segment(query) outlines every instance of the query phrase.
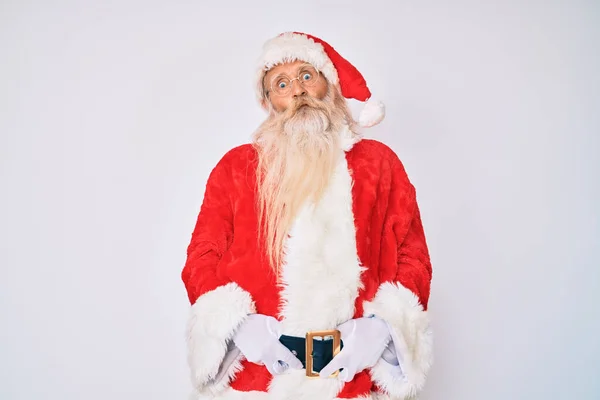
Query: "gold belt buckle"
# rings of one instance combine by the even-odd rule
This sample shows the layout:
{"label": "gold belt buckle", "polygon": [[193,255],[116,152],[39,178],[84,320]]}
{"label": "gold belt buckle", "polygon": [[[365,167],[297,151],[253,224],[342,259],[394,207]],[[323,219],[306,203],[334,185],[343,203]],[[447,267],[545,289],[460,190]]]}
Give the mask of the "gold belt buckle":
{"label": "gold belt buckle", "polygon": [[[306,357],[305,361],[306,369],[306,376],[311,378],[320,377],[319,373],[313,371],[313,358],[312,354],[313,350],[313,337],[320,337],[324,339],[328,336],[333,336],[333,354],[334,358],[340,351],[341,345],[341,334],[339,330],[325,330],[323,331],[312,331],[306,333],[306,345],[305,343]],[[331,377],[335,377],[339,374],[339,370],[337,370],[329,376]]]}

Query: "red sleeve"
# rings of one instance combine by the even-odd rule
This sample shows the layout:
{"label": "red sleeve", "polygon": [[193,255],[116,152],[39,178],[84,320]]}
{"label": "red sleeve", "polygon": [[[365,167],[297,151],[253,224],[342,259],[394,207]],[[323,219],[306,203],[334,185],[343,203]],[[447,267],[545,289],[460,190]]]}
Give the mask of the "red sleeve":
{"label": "red sleeve", "polygon": [[412,218],[408,230],[398,246],[398,267],[396,280],[404,286],[412,291],[419,299],[424,311],[427,307],[430,293],[430,285],[432,277],[432,268],[426,239],[421,219],[420,211],[415,197],[413,207]]}
{"label": "red sleeve", "polygon": [[214,168],[208,178],[204,197],[187,252],[187,259],[181,275],[191,304],[187,326],[188,361],[192,374],[192,382],[198,393],[205,390],[212,391],[228,386],[235,373],[241,369],[241,355],[231,358],[224,364],[234,332],[246,318],[248,314],[255,312],[255,306],[250,294],[229,279],[219,274],[219,264],[233,240],[233,212],[231,196],[233,186],[231,176],[231,162],[233,156],[225,156]]}
{"label": "red sleeve", "polygon": [[415,189],[410,182],[398,157],[392,154],[390,162],[391,170],[391,180],[388,194],[389,198],[387,217],[392,229],[394,240],[387,242],[385,246],[394,246],[391,250],[394,255],[387,260],[390,265],[379,266],[385,271],[375,297],[364,305],[365,316],[375,315],[388,323],[399,365],[388,364],[382,357],[370,370],[371,377],[378,390],[394,398],[405,400],[415,397],[422,389],[433,360],[433,345],[427,306],[429,298],[432,270],[420,213],[416,198]]}
{"label": "red sleeve", "polygon": [[223,254],[231,243],[233,232],[233,215],[231,202],[229,194],[231,186],[231,175],[229,166],[224,157],[212,171],[207,182],[203,202],[200,209],[187,251],[187,259],[181,275],[187,292],[190,303],[194,303],[201,295],[226,283],[216,272],[217,266]]}

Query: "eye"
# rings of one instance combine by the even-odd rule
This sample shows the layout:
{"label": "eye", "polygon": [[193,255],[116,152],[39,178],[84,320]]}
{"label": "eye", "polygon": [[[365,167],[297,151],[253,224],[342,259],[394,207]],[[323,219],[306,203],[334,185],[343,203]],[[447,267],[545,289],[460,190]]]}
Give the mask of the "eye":
{"label": "eye", "polygon": [[302,80],[304,81],[308,81],[312,79],[312,74],[308,72],[306,72],[302,74]]}
{"label": "eye", "polygon": [[280,81],[277,85],[279,89],[283,89],[286,88],[287,85],[286,82],[282,81]]}

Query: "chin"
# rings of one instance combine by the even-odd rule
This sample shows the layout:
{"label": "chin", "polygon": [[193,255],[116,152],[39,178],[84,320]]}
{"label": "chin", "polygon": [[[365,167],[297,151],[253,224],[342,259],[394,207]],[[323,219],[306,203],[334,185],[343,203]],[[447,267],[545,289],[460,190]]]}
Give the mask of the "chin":
{"label": "chin", "polygon": [[301,106],[296,110],[296,114],[302,115],[306,115],[313,111],[313,110],[310,106],[304,105],[302,106]]}

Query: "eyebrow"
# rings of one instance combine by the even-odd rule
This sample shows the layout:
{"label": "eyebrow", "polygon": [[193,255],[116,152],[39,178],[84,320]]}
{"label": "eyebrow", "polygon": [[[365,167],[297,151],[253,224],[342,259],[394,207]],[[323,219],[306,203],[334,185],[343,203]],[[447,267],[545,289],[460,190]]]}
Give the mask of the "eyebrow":
{"label": "eyebrow", "polygon": [[[304,63],[300,65],[299,65],[298,69],[296,73],[299,73],[303,69],[307,67],[311,67],[316,69],[313,65],[307,62]],[[272,75],[272,77],[268,80],[271,81],[276,78],[278,78],[282,76],[288,76],[288,75],[282,72],[276,75]],[[265,79],[267,79],[267,77],[270,71],[268,71],[265,75]]]}

